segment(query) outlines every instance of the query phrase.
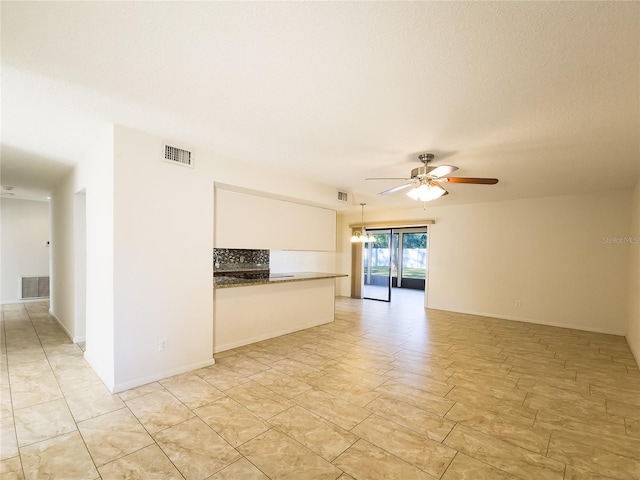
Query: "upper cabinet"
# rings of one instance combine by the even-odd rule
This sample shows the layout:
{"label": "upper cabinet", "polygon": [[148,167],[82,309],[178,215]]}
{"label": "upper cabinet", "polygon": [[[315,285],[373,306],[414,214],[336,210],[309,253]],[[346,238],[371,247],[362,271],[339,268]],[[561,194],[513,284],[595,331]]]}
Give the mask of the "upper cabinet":
{"label": "upper cabinet", "polygon": [[215,216],[214,247],[219,248],[318,251],[336,251],[336,211],[312,206],[216,188],[215,205]]}

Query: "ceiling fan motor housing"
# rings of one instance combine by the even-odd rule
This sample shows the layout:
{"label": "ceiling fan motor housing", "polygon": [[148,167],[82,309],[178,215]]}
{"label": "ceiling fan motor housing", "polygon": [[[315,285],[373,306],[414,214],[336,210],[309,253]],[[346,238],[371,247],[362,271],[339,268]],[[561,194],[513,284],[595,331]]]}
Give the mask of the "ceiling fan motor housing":
{"label": "ceiling fan motor housing", "polygon": [[430,166],[425,166],[421,167],[418,167],[411,170],[411,178],[419,178],[427,176],[430,172],[436,169],[438,167]]}

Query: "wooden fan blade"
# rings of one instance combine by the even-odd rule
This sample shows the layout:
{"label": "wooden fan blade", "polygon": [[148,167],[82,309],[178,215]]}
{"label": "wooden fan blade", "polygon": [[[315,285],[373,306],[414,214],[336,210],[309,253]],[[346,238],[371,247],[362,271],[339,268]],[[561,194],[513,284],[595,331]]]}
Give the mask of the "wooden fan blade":
{"label": "wooden fan blade", "polygon": [[378,195],[384,195],[396,192],[397,191],[407,188],[415,184],[417,182],[412,182],[398,186],[392,188],[378,193],[380,194]]}
{"label": "wooden fan blade", "polygon": [[478,184],[483,184],[492,185],[498,183],[498,179],[494,178],[483,178],[461,177],[448,177],[440,180],[445,180],[450,183],[455,183]]}
{"label": "wooden fan blade", "polygon": [[373,177],[369,178],[365,178],[365,180],[411,180],[411,178],[401,177]]}
{"label": "wooden fan blade", "polygon": [[434,177],[443,177],[448,175],[452,173],[457,170],[458,170],[458,167],[453,166],[449,165],[441,165],[439,166],[434,168],[433,170],[429,171],[429,176]]}

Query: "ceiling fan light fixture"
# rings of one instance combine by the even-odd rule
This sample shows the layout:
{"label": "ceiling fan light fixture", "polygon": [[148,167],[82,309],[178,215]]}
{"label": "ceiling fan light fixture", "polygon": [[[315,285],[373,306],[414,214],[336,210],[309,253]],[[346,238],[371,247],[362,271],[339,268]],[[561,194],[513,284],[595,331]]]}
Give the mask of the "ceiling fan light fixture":
{"label": "ceiling fan light fixture", "polygon": [[412,189],[406,194],[414,200],[416,200],[424,202],[434,200],[440,197],[446,193],[446,190],[441,187],[440,186],[428,183],[423,183],[418,186]]}

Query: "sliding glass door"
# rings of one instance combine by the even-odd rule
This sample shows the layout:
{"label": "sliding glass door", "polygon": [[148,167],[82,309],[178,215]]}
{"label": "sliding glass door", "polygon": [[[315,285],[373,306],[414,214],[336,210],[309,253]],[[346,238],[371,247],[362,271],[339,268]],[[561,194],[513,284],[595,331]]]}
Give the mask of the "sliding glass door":
{"label": "sliding glass door", "polygon": [[391,302],[392,288],[398,288],[425,291],[427,259],[427,227],[409,227],[407,228],[393,229],[367,230],[375,237],[375,242],[368,242],[363,245],[363,298]]}
{"label": "sliding glass door", "polygon": [[391,298],[391,285],[393,257],[392,252],[392,233],[390,229],[385,230],[368,230],[375,238],[375,242],[368,242],[363,245],[363,277],[364,281],[363,292],[363,298],[368,299],[390,302]]}

